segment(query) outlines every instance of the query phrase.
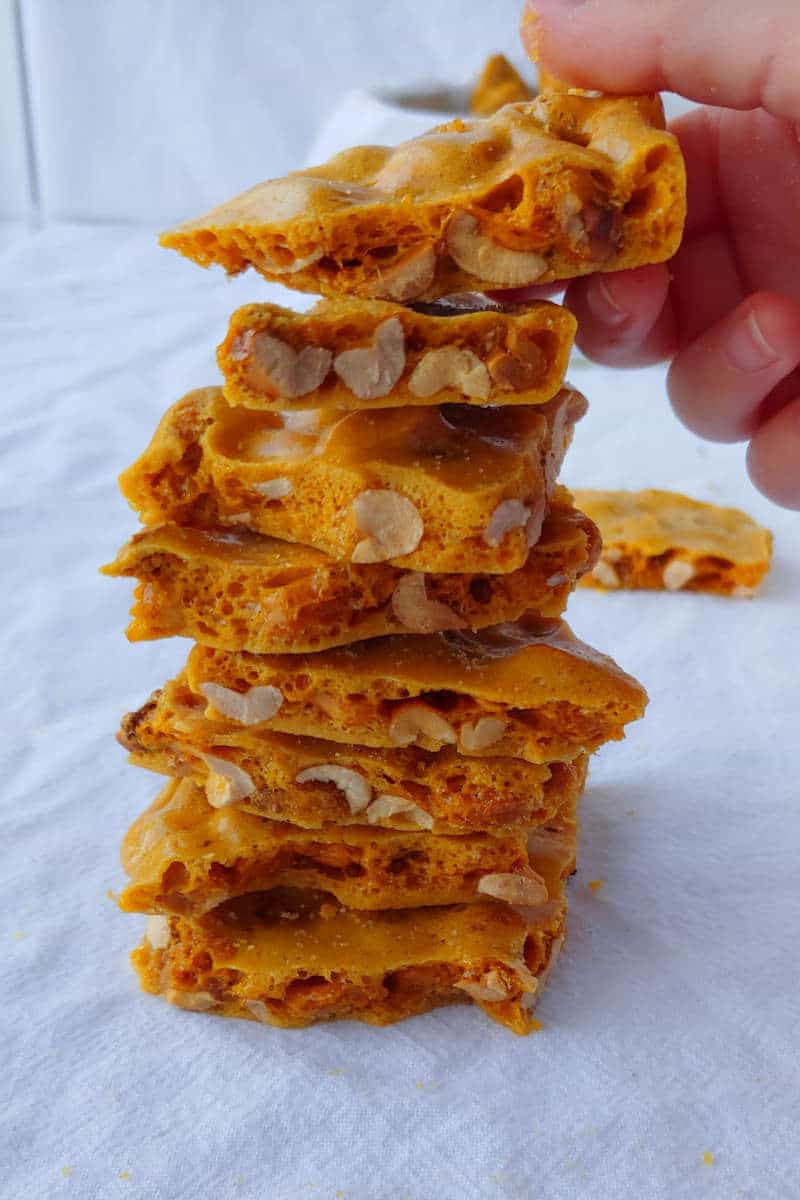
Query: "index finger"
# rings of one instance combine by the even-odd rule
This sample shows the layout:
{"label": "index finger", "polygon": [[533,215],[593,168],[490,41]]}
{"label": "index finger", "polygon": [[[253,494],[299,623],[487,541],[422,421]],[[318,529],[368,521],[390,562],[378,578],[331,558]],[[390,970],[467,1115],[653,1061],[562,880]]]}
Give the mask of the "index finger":
{"label": "index finger", "polygon": [[724,4],[677,0],[526,0],[521,31],[527,50],[555,76],[579,87],[596,88],[618,94],[670,90],[698,102],[742,110],[763,107],[775,117],[800,121],[800,85],[796,66],[800,53],[800,11],[795,0],[762,0],[759,5],[732,0]]}

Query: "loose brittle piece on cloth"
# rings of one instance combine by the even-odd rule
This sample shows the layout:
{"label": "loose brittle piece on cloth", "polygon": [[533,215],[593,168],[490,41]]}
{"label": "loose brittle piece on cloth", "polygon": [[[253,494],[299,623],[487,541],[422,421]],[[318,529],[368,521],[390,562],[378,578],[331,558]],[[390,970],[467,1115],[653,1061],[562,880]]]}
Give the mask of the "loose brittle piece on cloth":
{"label": "loose brittle piece on cloth", "polygon": [[612,591],[621,588],[704,592],[745,597],[754,595],[770,567],[773,535],[740,510],[697,501],[679,493],[651,490],[637,492],[582,490],[575,494],[601,530],[603,548],[598,563],[581,581],[585,585]]}

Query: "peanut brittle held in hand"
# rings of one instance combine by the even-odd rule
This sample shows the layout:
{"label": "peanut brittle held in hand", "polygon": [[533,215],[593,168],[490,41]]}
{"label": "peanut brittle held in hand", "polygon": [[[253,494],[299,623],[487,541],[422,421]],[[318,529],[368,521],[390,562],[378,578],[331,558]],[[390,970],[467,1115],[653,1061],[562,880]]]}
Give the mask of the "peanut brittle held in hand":
{"label": "peanut brittle held in hand", "polygon": [[581,580],[586,585],[608,590],[624,588],[676,591],[680,590],[752,597],[769,569],[772,551],[772,534],[741,511],[697,501],[678,493],[654,490],[636,491],[599,491],[584,489],[575,496],[601,529],[603,544],[601,556],[593,571]]}
{"label": "peanut brittle held in hand", "polygon": [[264,410],[388,408],[453,403],[479,405],[540,404],[552,398],[562,385],[576,326],[575,318],[566,308],[543,301],[508,309],[491,306],[470,310],[437,302],[422,312],[382,301],[322,300],[312,310],[302,314],[271,304],[252,304],[239,309],[231,317],[229,331],[218,352],[219,365],[226,378],[225,396],[229,403]]}
{"label": "peanut brittle held in hand", "polygon": [[530,860],[549,881],[550,899],[534,907],[516,907],[490,900],[457,905],[366,912],[343,907],[327,893],[282,889],[246,895],[223,905],[197,920],[161,915],[149,917],[145,939],[131,957],[143,989],[187,1010],[248,1019],[285,1027],[302,1027],[321,1020],[356,1019],[380,1026],[448,1004],[473,1001],[492,1018],[521,1035],[538,1028],[531,1011],[563,944],[566,909],[565,880],[559,875],[575,850],[560,859],[534,853]]}
{"label": "peanut brittle held in hand", "polygon": [[330,296],[349,295],[407,302],[455,293],[517,287],[667,260],[678,248],[685,215],[685,172],[678,142],[664,128],[663,108],[656,96],[600,97],[552,91],[526,102],[507,105],[492,117],[451,121],[397,147],[365,146],[343,151],[326,164],[263,183],[223,205],[162,235],[161,242],[205,266],[216,263],[232,274],[251,266],[266,277],[302,291]]}
{"label": "peanut brittle held in hand", "polygon": [[430,829],[434,834],[460,834],[485,831],[498,832],[544,823],[563,803],[565,798],[582,790],[586,771],[586,756],[582,754],[569,763],[534,764],[512,758],[460,756],[451,745],[435,754],[412,746],[385,750],[302,737],[206,718],[206,697],[195,695],[181,677],[168,683],[140,709],[124,718],[118,740],[130,751],[131,763],[170,776],[188,776],[201,786],[213,807],[242,807],[254,813],[309,828],[368,823],[386,827]]}
{"label": "peanut brittle held in hand", "polygon": [[[131,881],[119,898],[123,910],[197,917],[236,897],[277,887],[310,888],[327,892],[351,908],[366,910],[404,908],[470,902],[488,897],[533,906],[549,900],[547,880],[531,862],[527,830],[501,835],[435,836],[423,829],[393,830],[370,825],[333,826],[312,830],[270,820],[236,808],[218,809],[209,805],[204,792],[189,780],[171,782],[129,830],[122,847],[122,860]],[[541,864],[544,845],[562,859],[557,878],[573,868],[576,796],[570,796],[565,804],[531,840]]]}
{"label": "peanut brittle held in hand", "polygon": [[206,716],[224,728],[261,727],[344,743],[390,748],[414,745],[432,751],[455,745],[461,754],[521,758],[534,763],[568,760],[623,735],[625,724],[642,716],[646,702],[645,690],[610,659],[577,639],[564,622],[529,616],[477,632],[458,631],[379,638],[313,654],[273,655],[234,654],[198,646],[190,653],[184,678],[197,702],[207,702]]}
{"label": "peanut brittle held in hand", "polygon": [[139,579],[128,637],[133,641],[173,636],[190,637],[203,644],[225,650],[275,654],[318,650],[392,633],[428,633],[443,629],[480,628],[519,617],[528,610],[550,618],[562,614],[575,581],[595,564],[600,545],[599,534],[590,520],[571,506],[569,492],[557,487],[539,539],[520,568],[507,574],[425,574],[399,569],[387,563],[355,564],[335,560],[315,549],[242,530],[203,530],[173,525],[149,528],[133,536],[103,573]]}
{"label": "peanut brittle held in hand", "polygon": [[319,410],[289,414],[228,407],[219,388],[207,388],[188,394],[165,414],[147,450],[120,477],[120,489],[145,523],[241,527],[314,547],[334,557],[356,563],[388,562],[418,571],[511,572],[522,566],[541,532],[548,502],[575,423],[587,411],[585,398],[567,387],[545,405],[481,409],[463,406],[355,411]]}

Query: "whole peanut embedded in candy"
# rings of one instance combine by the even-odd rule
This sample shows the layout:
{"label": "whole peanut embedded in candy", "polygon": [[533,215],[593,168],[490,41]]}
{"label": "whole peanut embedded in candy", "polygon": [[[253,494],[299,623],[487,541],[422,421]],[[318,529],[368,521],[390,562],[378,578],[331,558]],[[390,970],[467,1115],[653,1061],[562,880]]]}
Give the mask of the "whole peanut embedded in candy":
{"label": "whole peanut embedded in candy", "polygon": [[345,796],[351,813],[355,814],[364,811],[369,804],[372,790],[367,780],[355,770],[332,763],[324,763],[302,770],[296,777],[296,783],[319,782],[333,783]]}
{"label": "whole peanut embedded in candy", "polygon": [[370,804],[367,810],[367,818],[370,824],[380,824],[396,816],[401,816],[420,828],[431,829],[433,825],[433,818],[423,808],[404,798],[387,794],[381,794]]}
{"label": "whole peanut embedded in candy", "polygon": [[413,572],[402,577],[396,586],[391,598],[392,611],[399,622],[411,632],[422,633],[431,633],[443,630],[465,628],[465,622],[448,606],[440,602],[431,600],[427,596],[425,574]]}
{"label": "whole peanut embedded in candy", "polygon": [[321,385],[329,371],[333,358],[332,352],[322,347],[306,346],[298,351],[280,339],[264,332],[252,333],[248,331],[242,338],[242,350],[236,357],[243,357],[245,380],[254,391],[270,395],[297,398],[309,394]]}
{"label": "whole peanut embedded in candy", "polygon": [[360,399],[369,400],[387,395],[398,381],[405,367],[405,338],[402,324],[398,318],[392,317],[376,328],[371,346],[357,348],[341,352],[334,360],[334,370],[346,386]]}
{"label": "whole peanut embedded in candy", "polygon": [[488,716],[483,716],[473,723],[466,723],[462,725],[459,735],[459,741],[462,749],[469,753],[475,753],[489,748],[497,743],[503,736],[507,727],[507,723],[504,719]]}
{"label": "whole peanut embedded in candy", "polygon": [[255,783],[244,769],[226,759],[206,753],[198,753],[209,770],[206,786],[207,800],[214,808],[220,808],[235,804],[255,792]]}
{"label": "whole peanut embedded in candy", "polygon": [[447,247],[452,258],[462,269],[497,286],[510,287],[519,287],[534,284],[547,269],[546,259],[536,252],[513,250],[500,245],[487,235],[481,233],[477,219],[471,213],[459,212],[453,218],[447,230]]}
{"label": "whole peanut embedded in candy", "polygon": [[513,529],[525,527],[531,515],[531,508],[518,500],[512,499],[500,503],[494,511],[484,532],[483,539],[487,545],[494,548],[500,545],[508,531]]}
{"label": "whole peanut embedded in candy", "polygon": [[424,532],[422,519],[415,505],[405,497],[389,489],[371,489],[358,494],[352,505],[357,530],[367,535],[356,545],[352,555],[352,561],[358,563],[371,563],[385,561],[411,553],[417,548]]}
{"label": "whole peanut embedded in candy", "polygon": [[512,873],[491,873],[483,876],[479,881],[477,887],[478,892],[514,905],[533,906],[547,902],[548,892],[544,880],[533,874],[529,875]]}
{"label": "whole peanut embedded in candy", "polygon": [[430,350],[420,359],[408,382],[409,389],[415,396],[428,397],[445,388],[454,388],[467,396],[483,399],[488,398],[491,388],[491,381],[486,367],[474,352],[454,346],[449,346]]}
{"label": "whole peanut embedded in candy", "polygon": [[421,736],[435,742],[446,744],[455,744],[457,735],[449,722],[433,709],[421,702],[412,702],[397,708],[389,726],[389,737],[395,746],[405,746],[413,744]]}
{"label": "whole peanut embedded in candy", "polygon": [[279,710],[283,702],[283,696],[279,688],[269,685],[252,687],[242,694],[217,683],[207,682],[199,685],[199,690],[207,699],[212,707],[225,716],[241,724],[254,725],[271,719]]}
{"label": "whole peanut embedded in candy", "polygon": [[423,244],[394,260],[390,266],[382,268],[374,293],[377,298],[406,302],[422,295],[430,286],[434,278],[436,267],[436,252],[431,244]]}

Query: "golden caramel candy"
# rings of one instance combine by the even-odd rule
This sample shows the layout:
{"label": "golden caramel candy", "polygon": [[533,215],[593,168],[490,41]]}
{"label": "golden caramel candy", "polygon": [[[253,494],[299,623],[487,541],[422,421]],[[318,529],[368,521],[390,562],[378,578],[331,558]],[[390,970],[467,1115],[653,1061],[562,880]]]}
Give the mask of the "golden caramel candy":
{"label": "golden caramel candy", "polygon": [[621,588],[704,592],[737,596],[753,596],[770,567],[773,535],[740,510],[700,502],[678,493],[653,490],[637,492],[584,490],[579,491],[580,503],[593,518],[602,532],[603,551],[592,573],[583,577],[583,584],[608,590]]}
{"label": "golden caramel candy", "polygon": [[540,404],[552,398],[562,385],[577,322],[566,308],[543,301],[507,309],[489,305],[470,310],[439,302],[422,312],[382,301],[323,300],[303,315],[273,304],[252,304],[235,311],[217,356],[225,378],[225,396],[229,403],[264,410],[389,408],[454,403],[473,404]]}
{"label": "golden caramel candy", "polygon": [[391,749],[363,747],[212,720],[205,717],[206,698],[196,696],[181,677],[168,683],[143,706],[123,720],[119,741],[129,750],[131,763],[171,776],[187,776],[203,787],[210,803],[217,808],[240,807],[259,815],[313,829],[328,825],[374,824],[386,828],[429,829],[437,835],[490,831],[497,833],[545,823],[569,798],[582,790],[586,769],[586,756],[582,754],[570,762],[534,764],[513,758],[462,756],[451,745],[436,753],[413,746]]}
{"label": "golden caramel candy", "polygon": [[[500,835],[435,836],[424,830],[392,830],[367,824],[310,830],[266,819],[235,808],[218,809],[209,805],[203,791],[190,781],[171,782],[132,826],[123,843],[122,860],[131,881],[119,898],[123,910],[199,917],[220,904],[251,892],[287,887],[326,891],[350,908],[369,910],[451,904],[507,895],[517,903],[536,905],[548,899],[546,882],[531,866],[527,831]],[[574,839],[575,797],[571,797],[563,810],[551,818],[538,841],[562,838],[569,829]]]}
{"label": "golden caramel candy", "polygon": [[309,414],[283,414],[228,407],[219,388],[191,392],[166,413],[145,453],[119,477],[121,490],[146,524],[229,525],[313,546],[336,558],[358,563],[389,562],[418,571],[505,572],[520,568],[540,535],[548,501],[577,419],[586,412],[585,398],[568,388],[544,405],[481,409],[463,406],[356,411],[314,410],[314,422],[305,421]]}
{"label": "golden caramel candy", "polygon": [[197,703],[207,702],[206,716],[224,730],[255,726],[343,743],[390,748],[414,745],[433,752],[454,745],[462,755],[508,756],[536,763],[569,760],[610,740],[623,737],[625,724],[642,716],[646,700],[645,690],[610,659],[578,640],[562,621],[528,617],[475,632],[456,631],[375,639],[317,653],[269,656],[226,652],[198,646],[190,654],[184,679]]}
{"label": "golden caramel candy", "polygon": [[281,889],[248,895],[224,905],[198,920],[161,916],[149,917],[145,939],[131,957],[143,989],[187,1010],[249,1019],[285,1027],[303,1027],[316,1021],[349,1018],[383,1026],[441,1005],[471,1001],[519,1035],[537,1028],[531,1012],[563,942],[566,905],[564,882],[574,858],[574,835],[531,851],[532,868],[545,879],[551,899],[534,907],[517,907],[491,900],[459,905],[365,912],[343,907],[325,893]]}
{"label": "golden caramel candy", "polygon": [[128,637],[133,641],[182,635],[224,650],[245,650],[255,653],[288,653],[316,650],[391,633],[420,633],[449,628],[478,628],[517,618],[529,610],[551,618],[561,614],[576,580],[594,565],[601,545],[596,527],[572,506],[568,491],[559,487],[555,491],[540,537],[520,569],[506,574],[420,574],[382,563],[360,565],[335,560],[315,549],[242,530],[205,530],[171,525],[149,528],[133,536],[103,573],[139,579]]}
{"label": "golden caramel candy", "polygon": [[329,296],[348,295],[406,302],[468,291],[484,292],[663,261],[671,257],[679,244],[685,216],[685,171],[678,143],[665,129],[662,105],[656,96],[600,97],[551,90],[530,101],[507,105],[491,117],[451,121],[396,147],[368,146],[345,150],[325,164],[260,184],[217,208],[162,235],[161,242],[204,266],[216,263],[232,274],[251,266],[267,278],[297,289]]}
{"label": "golden caramel candy", "polygon": [[479,116],[491,116],[506,104],[533,99],[535,92],[523,79],[504,55],[496,54],[488,58],[470,98],[470,111]]}

